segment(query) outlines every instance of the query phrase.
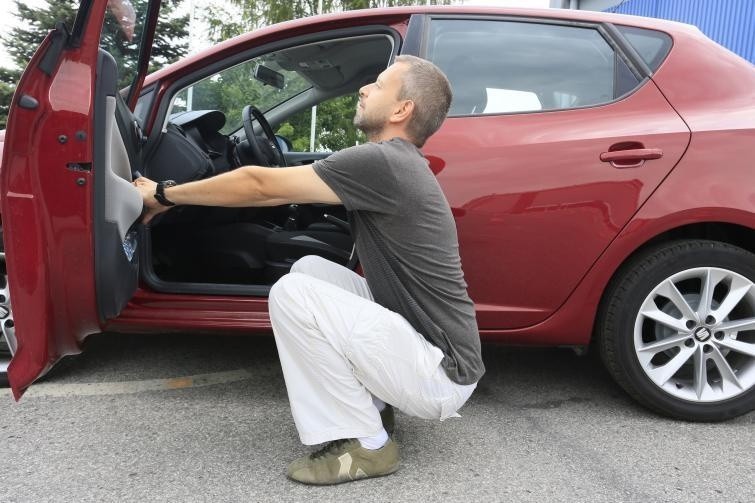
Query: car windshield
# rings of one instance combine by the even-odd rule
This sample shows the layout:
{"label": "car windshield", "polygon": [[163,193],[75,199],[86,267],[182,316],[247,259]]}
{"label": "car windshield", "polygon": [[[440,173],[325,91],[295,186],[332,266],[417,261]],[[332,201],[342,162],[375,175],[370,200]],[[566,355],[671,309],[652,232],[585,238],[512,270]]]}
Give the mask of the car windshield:
{"label": "car windshield", "polygon": [[240,128],[242,123],[241,112],[245,106],[251,104],[265,112],[312,87],[310,83],[296,71],[283,68],[276,60],[274,54],[257,57],[206,78],[177,93],[171,111],[173,113],[194,110],[212,109],[221,111],[225,114],[227,122],[220,132],[227,134]]}

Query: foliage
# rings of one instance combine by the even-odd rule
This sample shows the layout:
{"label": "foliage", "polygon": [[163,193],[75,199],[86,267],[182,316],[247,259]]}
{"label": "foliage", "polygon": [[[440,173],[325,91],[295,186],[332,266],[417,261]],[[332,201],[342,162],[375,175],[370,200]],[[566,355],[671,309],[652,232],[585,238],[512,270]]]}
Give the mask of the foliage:
{"label": "foliage", "polygon": [[[317,121],[316,150],[335,151],[367,141],[363,133],[355,128],[352,121],[358,98],[356,93],[335,98],[317,105],[316,116]],[[278,129],[278,134],[287,138],[292,142],[294,151],[310,151],[311,112],[311,108],[293,116]]]}
{"label": "foliage", "polygon": [[4,129],[6,124],[9,109],[16,83],[19,77],[19,72],[10,70],[4,68],[0,68],[0,129]]}
{"label": "foliage", "polygon": [[[5,45],[17,68],[0,68],[0,129],[6,126],[7,115],[13,92],[23,69],[48,32],[61,20],[70,30],[73,24],[78,8],[79,0],[46,0],[46,5],[39,8],[30,7],[21,0],[14,0],[16,8],[16,16],[21,22],[0,37],[0,41]],[[152,52],[152,65],[153,69],[174,61],[187,53],[188,16],[176,17],[175,10],[182,0],[164,0],[162,5]],[[103,43],[118,61],[123,85],[129,85],[134,72],[135,50],[139,35],[138,30],[131,42],[114,34],[119,32],[111,15],[107,17],[104,30]],[[147,0],[132,0],[137,16],[146,9]]]}

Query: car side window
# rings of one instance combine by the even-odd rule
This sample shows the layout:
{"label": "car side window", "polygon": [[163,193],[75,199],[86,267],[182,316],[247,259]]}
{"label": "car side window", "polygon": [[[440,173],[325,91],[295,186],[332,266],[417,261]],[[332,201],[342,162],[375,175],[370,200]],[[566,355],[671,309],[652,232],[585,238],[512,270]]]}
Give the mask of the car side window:
{"label": "car side window", "polygon": [[554,110],[598,105],[610,102],[632,91],[640,83],[622,59],[595,28],[526,22],[465,19],[434,19],[430,26],[426,57],[435,63],[446,73],[452,86],[454,96],[449,115],[456,116]]}

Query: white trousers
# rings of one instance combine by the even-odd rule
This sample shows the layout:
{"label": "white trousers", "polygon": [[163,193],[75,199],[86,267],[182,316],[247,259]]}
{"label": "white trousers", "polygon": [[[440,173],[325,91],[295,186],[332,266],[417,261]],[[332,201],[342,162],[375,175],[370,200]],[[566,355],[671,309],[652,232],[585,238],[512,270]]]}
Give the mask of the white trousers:
{"label": "white trousers", "polygon": [[293,416],[301,441],[308,446],[342,438],[356,438],[377,435],[382,427],[379,413],[372,400],[372,395],[410,415],[428,419],[443,419],[459,415],[455,413],[466,401],[477,385],[459,385],[449,379],[439,364],[443,356],[442,352],[423,338],[402,316],[375,303],[365,279],[348,269],[317,256],[307,256],[296,262],[290,272],[273,285],[269,297],[269,311]]}

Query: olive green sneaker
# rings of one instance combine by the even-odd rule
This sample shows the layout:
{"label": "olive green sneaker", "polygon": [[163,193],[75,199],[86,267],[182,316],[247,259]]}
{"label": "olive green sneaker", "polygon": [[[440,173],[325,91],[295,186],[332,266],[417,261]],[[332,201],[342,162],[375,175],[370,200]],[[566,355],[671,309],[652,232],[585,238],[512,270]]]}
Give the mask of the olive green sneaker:
{"label": "olive green sneaker", "polygon": [[387,404],[382,411],[380,411],[381,420],[383,427],[389,435],[393,435],[395,428],[395,414],[394,409],[391,405]]}
{"label": "olive green sneaker", "polygon": [[399,453],[397,445],[390,438],[382,448],[374,450],[364,449],[357,439],[343,439],[330,442],[321,449],[296,460],[289,465],[287,476],[296,481],[307,484],[320,485],[331,485],[366,478],[384,476],[395,472],[399,465]]}

